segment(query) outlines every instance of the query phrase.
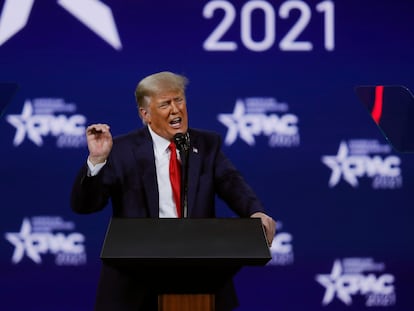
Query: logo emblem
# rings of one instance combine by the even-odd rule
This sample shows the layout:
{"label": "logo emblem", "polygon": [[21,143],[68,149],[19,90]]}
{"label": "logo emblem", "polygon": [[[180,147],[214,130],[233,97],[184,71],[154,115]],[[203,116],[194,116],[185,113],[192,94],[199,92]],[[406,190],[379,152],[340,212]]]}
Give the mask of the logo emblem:
{"label": "logo emblem", "polygon": [[[342,179],[355,189],[359,186],[359,179],[366,177],[372,179],[372,187],[375,189],[394,189],[402,187],[402,178],[400,165],[402,160],[397,156],[391,154],[389,145],[381,145],[377,140],[365,140],[351,140],[347,142],[343,141],[340,143],[338,151],[336,155],[326,155],[322,156],[321,160],[327,167],[331,169],[331,174],[329,180],[329,187],[332,188],[338,185]],[[384,156],[379,156],[380,153],[385,154]]]}
{"label": "logo emblem", "polygon": [[298,127],[298,117],[294,114],[286,112],[289,109],[287,104],[278,102],[275,98],[246,98],[237,100],[232,113],[223,113],[218,115],[218,119],[228,130],[224,141],[225,145],[230,146],[239,138],[250,146],[254,146],[256,142],[255,136],[265,136],[269,138],[269,147],[296,147],[300,144],[300,139]]}
{"label": "logo emblem", "polygon": [[[19,232],[9,232],[5,233],[5,239],[14,246],[14,251],[11,260],[13,264],[17,264],[21,262],[26,255],[32,261],[37,264],[42,264],[42,256],[49,253],[55,255],[55,261],[56,265],[82,265],[86,263],[86,255],[84,243],[85,239],[84,235],[78,232],[73,232],[74,226],[73,222],[64,221],[60,216],[38,216],[31,219],[24,218]],[[73,231],[66,234],[61,231]]]}
{"label": "logo emblem", "polygon": [[[122,46],[111,9],[105,4],[97,0],[57,0],[58,4],[115,49],[121,50]],[[28,21],[35,0],[6,0],[0,18],[0,46],[24,28]]]}
{"label": "logo emblem", "polygon": [[365,305],[369,307],[374,306],[387,306],[394,305],[396,300],[394,283],[395,279],[394,275],[387,273],[380,274],[385,268],[385,264],[374,262],[372,258],[345,258],[342,260],[335,260],[330,274],[318,274],[315,278],[318,283],[325,287],[325,293],[322,300],[322,305],[327,305],[331,303],[335,297],[348,306],[352,305],[353,301],[352,297],[356,295],[362,295],[366,297],[366,301]]}
{"label": "logo emblem", "polygon": [[7,115],[6,120],[17,129],[14,137],[13,144],[16,147],[23,143],[26,137],[40,148],[44,144],[43,137],[48,136],[53,136],[57,138],[56,143],[57,147],[62,148],[76,148],[86,146],[86,140],[84,136],[86,120],[86,116],[79,114],[67,114],[76,111],[76,105],[72,103],[66,103],[63,99],[57,98],[38,98],[40,99],[26,100],[21,113]]}

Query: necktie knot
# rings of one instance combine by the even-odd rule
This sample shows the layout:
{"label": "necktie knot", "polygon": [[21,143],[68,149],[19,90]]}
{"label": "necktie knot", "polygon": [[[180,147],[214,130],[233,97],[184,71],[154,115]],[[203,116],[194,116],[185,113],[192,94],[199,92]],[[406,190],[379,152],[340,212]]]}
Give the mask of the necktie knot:
{"label": "necktie knot", "polygon": [[169,148],[171,152],[175,151],[176,153],[176,146],[174,142],[170,142],[169,147]]}
{"label": "necktie knot", "polygon": [[176,206],[178,219],[179,218],[181,218],[181,168],[177,156],[176,146],[174,142],[171,142],[169,146],[170,151],[170,155],[169,170],[171,186],[172,186],[173,198]]}

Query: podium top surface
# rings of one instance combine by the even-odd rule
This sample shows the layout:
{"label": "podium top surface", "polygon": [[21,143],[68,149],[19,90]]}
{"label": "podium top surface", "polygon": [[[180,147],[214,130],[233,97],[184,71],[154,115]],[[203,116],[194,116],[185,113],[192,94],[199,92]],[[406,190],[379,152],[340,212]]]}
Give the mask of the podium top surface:
{"label": "podium top surface", "polygon": [[101,255],[101,260],[132,260],[141,262],[145,264],[174,263],[220,264],[263,265],[271,259],[264,232],[260,219],[255,218],[207,219],[171,219],[113,218],[109,225]]}

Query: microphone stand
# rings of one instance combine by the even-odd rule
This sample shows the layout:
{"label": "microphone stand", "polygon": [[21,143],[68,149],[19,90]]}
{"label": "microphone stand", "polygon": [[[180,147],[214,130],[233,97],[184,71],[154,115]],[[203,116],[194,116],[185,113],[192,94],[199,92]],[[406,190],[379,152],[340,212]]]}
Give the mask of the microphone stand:
{"label": "microphone stand", "polygon": [[188,177],[189,155],[189,146],[190,148],[189,133],[183,134],[178,132],[174,137],[174,141],[176,145],[179,150],[181,161],[181,212],[182,218],[188,218]]}

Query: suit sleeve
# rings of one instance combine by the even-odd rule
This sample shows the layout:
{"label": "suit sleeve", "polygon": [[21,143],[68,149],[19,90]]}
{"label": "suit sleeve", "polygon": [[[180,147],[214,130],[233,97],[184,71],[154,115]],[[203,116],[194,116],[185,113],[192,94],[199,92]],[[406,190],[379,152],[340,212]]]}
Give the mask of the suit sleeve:
{"label": "suit sleeve", "polygon": [[91,177],[87,175],[88,169],[86,163],[81,169],[78,174],[73,185],[71,195],[71,207],[74,212],[82,214],[86,214],[102,210],[107,205],[109,198],[109,188],[104,185],[103,178],[106,169],[104,166],[101,170],[96,176]]}
{"label": "suit sleeve", "polygon": [[248,217],[256,212],[264,212],[264,207],[252,189],[247,183],[240,173],[220,149],[220,141],[215,163],[215,186],[217,195],[237,214],[242,217]]}

